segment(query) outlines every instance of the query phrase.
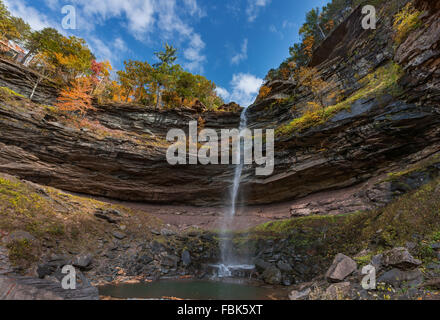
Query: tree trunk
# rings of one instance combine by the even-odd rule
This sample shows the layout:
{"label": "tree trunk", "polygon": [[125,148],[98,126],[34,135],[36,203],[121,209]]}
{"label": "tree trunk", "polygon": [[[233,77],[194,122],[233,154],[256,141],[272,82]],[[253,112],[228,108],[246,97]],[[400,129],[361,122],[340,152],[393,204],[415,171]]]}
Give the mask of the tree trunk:
{"label": "tree trunk", "polygon": [[156,110],[158,110],[160,108],[161,100],[160,86],[159,85],[157,89]]}
{"label": "tree trunk", "polygon": [[40,77],[36,80],[38,81],[36,82],[34,87],[33,88],[32,92],[29,98],[32,101],[34,95],[38,86],[42,79],[42,77]]}

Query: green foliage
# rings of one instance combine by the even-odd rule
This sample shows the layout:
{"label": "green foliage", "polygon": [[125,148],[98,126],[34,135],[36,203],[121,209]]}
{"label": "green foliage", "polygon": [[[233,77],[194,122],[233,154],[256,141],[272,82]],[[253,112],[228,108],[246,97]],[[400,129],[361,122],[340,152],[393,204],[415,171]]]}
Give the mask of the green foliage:
{"label": "green foliage", "polygon": [[178,64],[173,64],[177,58],[177,50],[166,43],[164,51],[155,53],[160,62],[150,66],[148,62],[134,61],[125,61],[125,70],[117,72],[121,86],[124,92],[126,102],[133,100],[141,103],[145,105],[152,105],[155,101],[158,108],[162,105],[162,100],[167,108],[186,106],[192,107],[198,100],[209,109],[215,110],[224,104],[222,99],[215,93],[216,85],[201,75],[195,75],[186,71]]}
{"label": "green foliage", "polygon": [[15,96],[16,97],[24,97],[23,95],[19,94],[7,87],[0,87],[0,97],[4,98],[5,99]]}
{"label": "green foliage", "polygon": [[394,20],[394,29],[396,33],[395,38],[396,44],[402,43],[407,37],[410,32],[416,29],[421,26],[421,22],[419,18],[421,14],[421,12],[415,9],[412,3],[410,1],[404,8],[395,15]]}
{"label": "green foliage", "polygon": [[38,260],[38,257],[32,244],[32,243],[27,240],[23,239],[24,240],[16,240],[7,245],[7,247],[9,250],[9,258],[12,263],[16,266],[21,266],[25,265],[25,267],[29,266],[29,265]]}
{"label": "green foliage", "polygon": [[[308,249],[313,248],[317,250],[317,254],[332,259],[338,252],[353,256],[365,248],[370,248],[372,252],[380,252],[389,248],[399,246],[404,246],[407,241],[413,241],[415,236],[425,239],[419,256],[426,262],[434,255],[430,245],[434,236],[440,237],[440,190],[439,186],[440,178],[415,191],[402,196],[384,208],[368,212],[358,212],[349,214],[330,216],[313,216],[266,223],[251,230],[251,238],[257,240],[263,238],[289,239],[300,248]],[[366,262],[370,256],[358,257],[358,262]]]}
{"label": "green foliage", "polygon": [[396,95],[400,94],[400,88],[397,81],[404,75],[403,70],[397,63],[390,63],[385,66],[379,68],[374,72],[359,81],[363,87],[341,102],[335,105],[327,107],[322,111],[307,111],[300,117],[293,120],[289,123],[283,125],[276,129],[276,134],[281,136],[288,135],[295,132],[301,132],[305,130],[325,123],[338,113],[344,110],[350,110],[353,103],[360,99],[373,98],[377,98],[386,93],[389,94]]}

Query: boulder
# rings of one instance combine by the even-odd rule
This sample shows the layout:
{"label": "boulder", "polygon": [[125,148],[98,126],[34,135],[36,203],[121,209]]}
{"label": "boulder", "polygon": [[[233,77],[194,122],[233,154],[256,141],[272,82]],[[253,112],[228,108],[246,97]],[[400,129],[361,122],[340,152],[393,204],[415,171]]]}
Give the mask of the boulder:
{"label": "boulder", "polygon": [[286,272],[291,272],[293,270],[290,264],[287,263],[283,261],[279,261],[277,264],[277,266],[281,271]]}
{"label": "boulder", "polygon": [[296,301],[297,300],[306,300],[309,296],[311,292],[311,289],[309,288],[302,291],[293,290],[289,295],[289,299],[292,300]]}
{"label": "boulder", "polygon": [[333,284],[328,287],[326,291],[326,295],[327,299],[333,300],[337,300],[344,299],[348,294],[350,290],[351,285],[350,282],[343,282],[339,283]]}
{"label": "boulder", "polygon": [[113,235],[116,239],[120,240],[123,240],[126,236],[126,235],[120,232],[116,231],[114,233],[113,231]]}
{"label": "boulder", "polygon": [[387,272],[378,278],[378,283],[384,283],[389,284],[396,288],[399,288],[403,286],[410,287],[415,287],[423,283],[423,275],[420,270],[404,271],[396,268]]}
{"label": "boulder", "polygon": [[182,253],[181,259],[184,266],[186,267],[190,265],[192,261],[191,260],[191,256],[188,250],[184,250]]}
{"label": "boulder", "polygon": [[382,262],[385,267],[390,267],[397,268],[401,270],[412,270],[420,266],[423,263],[419,260],[414,258],[409,252],[406,248],[401,247],[399,248],[395,248],[384,253],[383,256]]}
{"label": "boulder", "polygon": [[274,285],[278,285],[281,283],[282,279],[282,274],[280,270],[274,266],[271,266],[264,271],[262,275],[264,281],[268,284]]}
{"label": "boulder", "polygon": [[93,255],[89,254],[85,254],[87,255],[80,255],[76,257],[75,258],[72,263],[73,266],[78,268],[82,270],[89,270],[93,260]]}
{"label": "boulder", "polygon": [[176,256],[174,255],[166,255],[168,256],[164,256],[161,261],[161,265],[167,267],[172,267],[170,268],[176,267],[180,259]]}
{"label": "boulder", "polygon": [[254,263],[255,266],[257,271],[260,272],[264,272],[264,271],[272,266],[272,264],[261,259],[256,259]]}
{"label": "boulder", "polygon": [[347,278],[350,275],[357,270],[357,264],[354,260],[347,256],[343,254],[338,254],[335,258],[332,265],[327,272],[326,275],[327,280],[331,282],[341,282]]}
{"label": "boulder", "polygon": [[177,233],[171,230],[167,229],[163,228],[165,229],[162,229],[160,233],[162,233],[160,234],[167,237],[171,236],[175,236],[176,234]]}

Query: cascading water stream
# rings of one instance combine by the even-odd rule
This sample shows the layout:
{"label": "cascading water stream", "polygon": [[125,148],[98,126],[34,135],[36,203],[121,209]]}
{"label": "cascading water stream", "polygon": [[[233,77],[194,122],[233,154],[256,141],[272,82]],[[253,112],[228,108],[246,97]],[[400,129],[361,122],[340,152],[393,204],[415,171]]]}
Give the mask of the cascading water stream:
{"label": "cascading water stream", "polygon": [[218,277],[231,277],[233,269],[253,269],[253,266],[239,263],[239,259],[233,255],[233,239],[230,232],[236,214],[237,208],[236,209],[237,200],[240,188],[240,183],[244,166],[244,161],[243,157],[246,150],[244,150],[243,135],[244,130],[247,128],[247,118],[246,113],[247,109],[245,108],[241,114],[239,130],[240,134],[240,152],[237,152],[234,156],[237,164],[235,168],[233,183],[230,196],[231,201],[231,205],[227,213],[224,217],[221,232],[221,240],[220,245],[221,257],[221,261],[218,267]]}

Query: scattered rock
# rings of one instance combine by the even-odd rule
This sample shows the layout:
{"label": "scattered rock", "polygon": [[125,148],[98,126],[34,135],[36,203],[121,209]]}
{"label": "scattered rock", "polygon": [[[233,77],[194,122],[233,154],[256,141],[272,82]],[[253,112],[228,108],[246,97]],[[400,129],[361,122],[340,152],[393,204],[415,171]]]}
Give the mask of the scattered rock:
{"label": "scattered rock", "polygon": [[347,256],[342,254],[338,254],[335,258],[332,265],[329,269],[326,274],[326,278],[331,282],[340,282],[357,270],[357,264],[354,260]]}
{"label": "scattered rock", "polygon": [[112,233],[115,238],[119,240],[123,240],[126,236],[126,235],[120,232],[116,231],[115,231]]}
{"label": "scattered rock", "polygon": [[383,256],[382,254],[378,254],[378,255],[373,256],[370,263],[372,266],[376,268],[376,272],[380,271],[383,265]]}
{"label": "scattered rock", "polygon": [[32,242],[36,241],[36,238],[29,233],[25,231],[17,230],[19,231],[14,231],[9,234],[2,239],[3,243],[4,243],[7,245],[15,241],[22,241],[26,240],[27,241]]}
{"label": "scattered rock", "polygon": [[116,224],[120,221],[117,219],[115,219],[109,216],[109,215],[102,211],[98,211],[94,213],[94,216],[100,219],[107,221],[107,222],[112,224]]}
{"label": "scattered rock", "polygon": [[73,266],[78,268],[82,270],[89,270],[93,260],[93,255],[89,254],[85,254],[87,255],[82,255],[75,257],[75,258],[72,263]]}
{"label": "scattered rock", "polygon": [[176,234],[177,233],[171,230],[167,229],[165,229],[165,228],[161,230],[160,234],[167,237],[170,236],[175,236]]}
{"label": "scattered rock", "polygon": [[327,289],[326,292],[327,299],[334,300],[339,300],[345,298],[348,294],[350,290],[351,285],[350,282],[341,282],[343,283],[338,283],[330,285]]}
{"label": "scattered rock", "polygon": [[440,251],[440,242],[438,242],[431,245],[432,250],[433,249],[437,251]]}
{"label": "scattered rock", "polygon": [[151,233],[154,235],[157,235],[158,236],[162,234],[158,231],[154,229],[151,229]]}
{"label": "scattered rock", "polygon": [[289,294],[289,299],[292,300],[296,301],[297,300],[304,300],[308,299],[309,296],[311,292],[311,289],[309,288],[302,291],[298,291],[294,290]]}
{"label": "scattered rock", "polygon": [[423,263],[419,260],[414,258],[409,252],[406,248],[401,247],[399,248],[395,248],[391,250],[384,253],[383,256],[383,265],[386,267],[392,267],[397,268],[401,270],[412,270],[420,266]]}

